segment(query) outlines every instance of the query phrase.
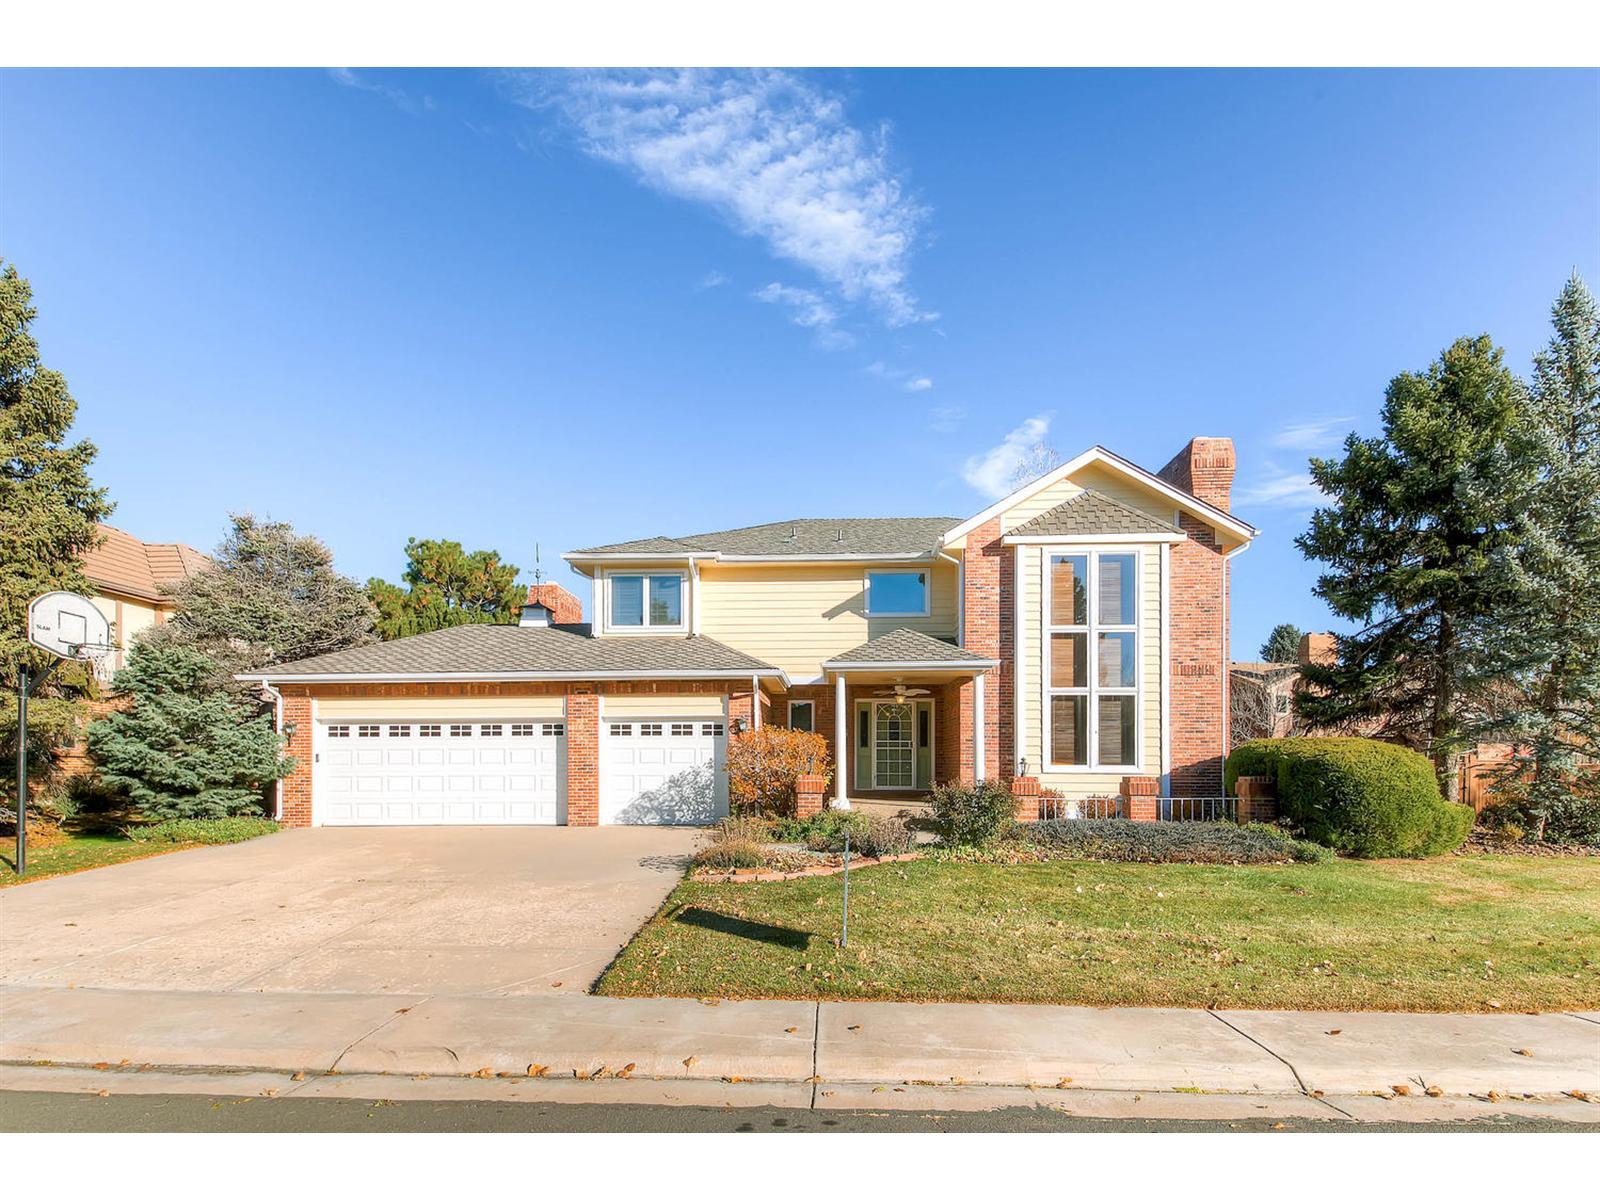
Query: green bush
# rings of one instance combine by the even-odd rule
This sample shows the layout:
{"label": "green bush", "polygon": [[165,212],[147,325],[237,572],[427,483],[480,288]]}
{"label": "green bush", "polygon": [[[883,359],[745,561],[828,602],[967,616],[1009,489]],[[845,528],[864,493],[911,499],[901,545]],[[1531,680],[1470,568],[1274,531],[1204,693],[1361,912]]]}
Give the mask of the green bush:
{"label": "green bush", "polygon": [[1522,790],[1510,794],[1487,807],[1478,816],[1479,825],[1492,833],[1518,840],[1525,838],[1554,845],[1600,846],[1600,771],[1580,771],[1561,796],[1542,806],[1538,805]]}
{"label": "green bush", "polygon": [[1463,844],[1475,817],[1470,807],[1446,803],[1440,795],[1432,763],[1425,756],[1399,745],[1354,737],[1258,739],[1241,744],[1228,758],[1224,780],[1230,793],[1241,775],[1267,775],[1276,781],[1279,813],[1312,840],[1354,857],[1424,857],[1445,853]]}
{"label": "green bush", "polygon": [[132,840],[142,842],[185,844],[223,844],[239,842],[279,831],[278,822],[266,818],[248,817],[228,817],[213,819],[175,819],[148,825],[130,827],[127,833]]}
{"label": "green bush", "polygon": [[847,828],[854,844],[866,832],[866,816],[858,812],[824,808],[819,812],[806,818],[788,817],[776,819],[772,824],[772,841],[802,843],[809,849],[820,850],[842,849],[844,835]]}
{"label": "green bush", "polygon": [[929,799],[934,821],[944,841],[955,845],[985,845],[1004,835],[1014,822],[1015,801],[1009,789],[1002,783],[990,780],[974,784],[943,784],[936,787]]}
{"label": "green bush", "polygon": [[1227,822],[1135,822],[1119,819],[1057,819],[1017,825],[1017,839],[1036,848],[1049,857],[1115,862],[1158,863],[1246,864],[1297,862],[1320,862],[1332,857],[1326,848],[1292,838],[1276,827],[1256,824],[1241,827]]}

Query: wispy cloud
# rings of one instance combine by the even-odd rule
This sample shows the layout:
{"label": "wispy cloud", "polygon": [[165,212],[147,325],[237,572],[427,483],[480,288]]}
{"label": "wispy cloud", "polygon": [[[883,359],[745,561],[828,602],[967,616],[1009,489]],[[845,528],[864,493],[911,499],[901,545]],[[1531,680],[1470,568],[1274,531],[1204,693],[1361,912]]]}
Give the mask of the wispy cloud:
{"label": "wispy cloud", "polygon": [[868,303],[886,324],[897,327],[937,318],[922,309],[908,282],[911,251],[927,215],[889,161],[887,126],[866,133],[850,124],[840,99],[801,77],[786,71],[669,70],[514,74],[507,77],[513,98],[526,106],[557,111],[576,129],[583,148],[593,156],[629,169],[644,184],[666,194],[710,206],[741,233],[762,239],[774,255],[807,269],[844,301]]}
{"label": "wispy cloud", "polygon": [[1338,444],[1354,423],[1354,417],[1340,416],[1290,424],[1282,428],[1271,437],[1271,444],[1276,448],[1307,451],[1326,449]]}
{"label": "wispy cloud", "polygon": [[1266,475],[1239,489],[1234,500],[1240,504],[1303,510],[1309,510],[1325,504],[1328,498],[1306,472],[1290,473],[1268,464]]}
{"label": "wispy cloud", "polygon": [[1053,415],[1047,413],[1029,418],[1011,432],[998,444],[983,452],[969,457],[962,468],[962,477],[969,485],[992,498],[998,499],[1013,490],[1012,482],[1022,464],[1036,454],[1048,433]]}
{"label": "wispy cloud", "polygon": [[943,405],[934,407],[930,412],[930,429],[937,433],[953,433],[961,424],[967,415],[964,407],[957,405]]}
{"label": "wispy cloud", "polygon": [[433,110],[436,106],[431,96],[424,94],[418,97],[399,87],[383,83],[368,74],[359,73],[349,68],[331,68],[327,73],[336,82],[345,87],[378,95],[403,111],[413,114]]}
{"label": "wispy cloud", "polygon": [[924,376],[918,376],[907,380],[902,386],[905,391],[912,392],[919,392],[929,390],[934,386],[931,378]]}
{"label": "wispy cloud", "polygon": [[731,278],[722,272],[714,269],[707,272],[700,282],[699,286],[700,290],[708,290],[722,286],[731,282]]}
{"label": "wispy cloud", "polygon": [[867,373],[886,381],[898,384],[901,390],[914,393],[930,390],[935,386],[932,377],[916,374],[908,368],[891,366],[881,361],[876,361],[863,368]]}
{"label": "wispy cloud", "polygon": [[847,332],[836,327],[839,314],[836,308],[817,292],[774,282],[752,293],[752,298],[763,303],[787,306],[792,324],[814,331],[819,345],[829,349],[843,349],[854,344],[854,337]]}

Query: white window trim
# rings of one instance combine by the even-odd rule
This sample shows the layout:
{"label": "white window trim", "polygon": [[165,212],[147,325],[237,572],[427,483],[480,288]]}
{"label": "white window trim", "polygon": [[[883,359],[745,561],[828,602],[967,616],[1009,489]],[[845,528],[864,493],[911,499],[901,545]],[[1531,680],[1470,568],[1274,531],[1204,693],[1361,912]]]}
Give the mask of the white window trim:
{"label": "white window trim", "polygon": [[[622,567],[600,572],[600,588],[602,616],[602,631],[607,634],[626,636],[650,636],[688,632],[692,619],[693,600],[691,578],[687,569],[665,569],[654,567]],[[636,576],[645,579],[643,603],[645,624],[617,626],[612,621],[612,581],[619,576],[629,577]],[[674,625],[648,623],[649,607],[649,578],[675,576],[680,580],[680,620]]]}
{"label": "white window trim", "polygon": [[[1041,555],[1040,698],[1042,760],[1039,769],[1044,774],[1142,774],[1144,770],[1144,673],[1142,624],[1144,577],[1144,551],[1135,545],[1114,546],[1098,544],[1048,546]],[[1076,554],[1088,558],[1086,625],[1074,626],[1052,625],[1051,558]],[[1134,763],[1100,763],[1096,719],[1100,696],[1132,696],[1135,702]],[[1100,555],[1132,555],[1134,560],[1133,624],[1105,625],[1099,621],[1098,577]],[[1052,695],[1071,695],[1087,697],[1086,734],[1088,755],[1085,764],[1064,764],[1053,761],[1051,701]],[[1099,683],[1097,636],[1101,633],[1133,633],[1134,687],[1102,687]],[[1051,687],[1051,635],[1066,632],[1086,634],[1086,686],[1082,688]]]}
{"label": "white window trim", "polygon": [[788,725],[789,729],[794,729],[794,712],[797,707],[806,707],[811,709],[811,728],[808,732],[817,733],[816,724],[816,702],[810,698],[802,700],[790,700],[787,707],[788,717]]}
{"label": "white window trim", "polygon": [[[864,614],[869,619],[892,617],[926,618],[931,614],[932,569],[870,569],[863,572]],[[871,580],[874,575],[920,575],[923,580],[923,601],[920,611],[907,610],[899,611],[873,611],[871,594]]]}

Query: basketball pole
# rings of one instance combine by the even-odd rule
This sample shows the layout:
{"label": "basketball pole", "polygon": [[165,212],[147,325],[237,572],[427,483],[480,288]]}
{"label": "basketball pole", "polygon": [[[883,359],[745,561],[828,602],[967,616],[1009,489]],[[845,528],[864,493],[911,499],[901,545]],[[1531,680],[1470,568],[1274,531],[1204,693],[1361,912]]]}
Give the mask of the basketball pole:
{"label": "basketball pole", "polygon": [[28,793],[27,780],[27,709],[29,697],[33,689],[47,680],[63,660],[56,658],[38,674],[30,679],[29,669],[25,663],[19,665],[18,690],[17,796],[16,811],[16,845],[14,869],[18,876],[24,875],[26,868],[26,822]]}

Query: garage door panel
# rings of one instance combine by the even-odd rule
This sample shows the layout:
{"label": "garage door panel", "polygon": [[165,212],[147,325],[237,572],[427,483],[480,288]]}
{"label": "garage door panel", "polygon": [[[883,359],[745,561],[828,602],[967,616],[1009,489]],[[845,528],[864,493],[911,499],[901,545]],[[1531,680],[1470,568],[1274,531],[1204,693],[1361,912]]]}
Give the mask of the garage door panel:
{"label": "garage door panel", "polygon": [[[323,749],[316,771],[317,820],[324,824],[556,824],[560,818],[565,766],[565,722],[500,719],[492,722],[363,722],[353,716],[348,722],[325,722],[318,731]],[[349,747],[345,738],[382,738],[383,745]]]}
{"label": "garage door panel", "polygon": [[602,740],[602,789],[601,820],[602,824],[708,824],[727,815],[724,724],[720,722],[674,720],[670,717],[649,721],[609,720]]}

